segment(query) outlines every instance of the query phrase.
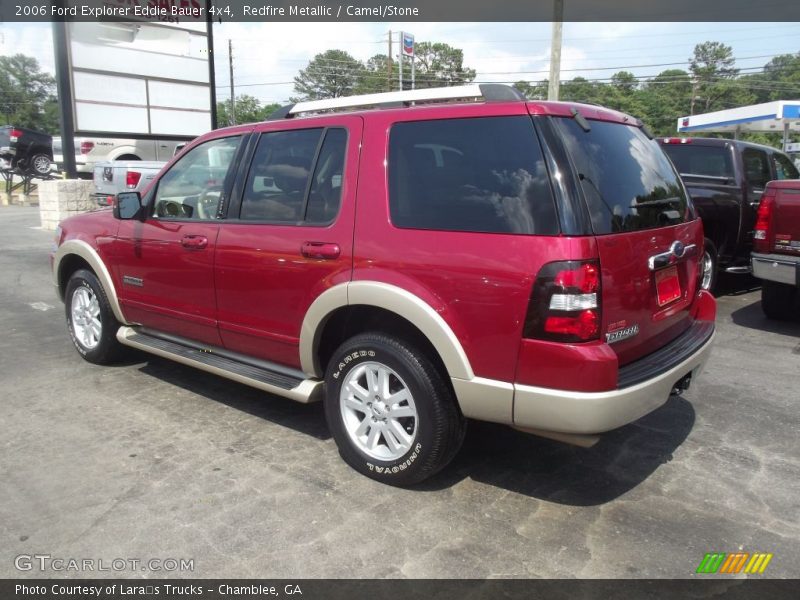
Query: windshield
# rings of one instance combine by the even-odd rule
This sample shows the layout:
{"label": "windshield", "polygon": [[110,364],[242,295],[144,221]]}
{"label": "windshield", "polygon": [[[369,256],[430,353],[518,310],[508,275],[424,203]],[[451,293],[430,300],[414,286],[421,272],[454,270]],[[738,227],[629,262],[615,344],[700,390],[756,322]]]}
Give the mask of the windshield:
{"label": "windshield", "polygon": [[590,212],[594,233],[601,234],[640,230],[678,224],[686,221],[689,217],[687,197],[678,175],[658,144],[644,135],[639,127],[601,121],[589,121],[589,131],[585,131],[574,118],[553,118],[554,123],[563,140],[574,165]]}

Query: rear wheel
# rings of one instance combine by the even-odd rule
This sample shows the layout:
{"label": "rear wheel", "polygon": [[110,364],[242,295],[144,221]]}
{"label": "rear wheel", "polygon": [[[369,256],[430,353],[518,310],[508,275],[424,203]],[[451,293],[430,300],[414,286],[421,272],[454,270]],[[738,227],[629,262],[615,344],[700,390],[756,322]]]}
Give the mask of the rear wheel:
{"label": "rear wheel", "polygon": [[38,153],[32,156],[29,163],[29,172],[35,175],[41,176],[45,176],[49,174],[51,169],[51,159],[46,154]]}
{"label": "rear wheel", "polygon": [[717,277],[718,261],[717,249],[712,241],[707,238],[704,241],[704,248],[701,263],[701,288],[710,291],[715,287]]}
{"label": "rear wheel", "polygon": [[354,469],[371,478],[393,485],[411,485],[433,475],[449,463],[460,448],[465,432],[465,420],[458,409],[450,387],[443,376],[423,352],[406,342],[377,332],[357,335],[343,343],[333,354],[326,373],[325,410],[327,421],[342,457]]}
{"label": "rear wheel", "polygon": [[794,318],[793,309],[797,293],[797,289],[791,285],[767,281],[763,281],[762,288],[762,310],[768,318],[779,320],[788,320]]}
{"label": "rear wheel", "polygon": [[114,316],[105,292],[95,274],[88,270],[82,269],[75,272],[69,279],[65,293],[65,303],[67,326],[74,345],[84,359],[95,364],[109,364],[114,362],[122,355],[123,347],[116,339],[116,334],[120,324]]}

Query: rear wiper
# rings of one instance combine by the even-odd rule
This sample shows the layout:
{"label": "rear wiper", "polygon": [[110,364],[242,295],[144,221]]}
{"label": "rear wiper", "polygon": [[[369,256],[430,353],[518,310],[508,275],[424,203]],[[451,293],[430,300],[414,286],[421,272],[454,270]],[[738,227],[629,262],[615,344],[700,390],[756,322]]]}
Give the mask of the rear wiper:
{"label": "rear wiper", "polygon": [[677,197],[670,197],[668,198],[647,200],[638,202],[630,205],[633,208],[644,206],[657,206],[670,205],[681,202],[681,198]]}
{"label": "rear wiper", "polygon": [[591,127],[588,122],[580,113],[576,108],[572,107],[571,109],[571,113],[575,122],[586,132],[591,132]]}

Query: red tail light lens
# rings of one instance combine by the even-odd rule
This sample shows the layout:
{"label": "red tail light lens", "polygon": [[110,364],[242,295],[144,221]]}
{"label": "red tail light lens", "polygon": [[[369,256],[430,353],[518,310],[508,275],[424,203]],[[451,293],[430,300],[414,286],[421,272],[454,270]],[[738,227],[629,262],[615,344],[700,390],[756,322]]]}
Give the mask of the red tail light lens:
{"label": "red tail light lens", "polygon": [[94,147],[94,143],[90,141],[82,141],[80,145],[80,154],[84,155],[89,153],[90,152],[91,152]]}
{"label": "red tail light lens", "polygon": [[663,144],[688,144],[692,142],[691,138],[671,138],[663,138]]}
{"label": "red tail light lens", "polygon": [[531,339],[541,339],[565,342],[583,342],[599,339],[601,324],[600,297],[601,284],[599,264],[595,261],[561,261],[546,264],[540,271],[534,284],[529,305],[523,332],[524,337]]}
{"label": "red tail light lens", "polygon": [[775,202],[775,197],[773,191],[767,188],[762,196],[757,213],[757,218],[754,233],[754,249],[758,252],[767,252],[771,249],[773,235],[772,224]]}
{"label": "red tail light lens", "polygon": [[127,188],[132,189],[137,187],[141,178],[141,174],[140,172],[128,170],[126,173],[126,184]]}
{"label": "red tail light lens", "polygon": [[20,130],[15,128],[11,130],[10,135],[11,140],[9,141],[16,141],[21,137],[23,136],[23,132]]}

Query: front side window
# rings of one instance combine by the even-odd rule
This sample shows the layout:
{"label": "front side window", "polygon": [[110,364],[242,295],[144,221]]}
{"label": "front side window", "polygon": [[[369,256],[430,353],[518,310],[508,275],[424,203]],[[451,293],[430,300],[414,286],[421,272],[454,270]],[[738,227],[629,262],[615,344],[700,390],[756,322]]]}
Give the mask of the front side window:
{"label": "front side window", "polygon": [[777,180],[790,179],[798,179],[800,176],[797,169],[787,156],[775,152],[772,156]]}
{"label": "front side window", "polygon": [[320,225],[330,223],[338,212],[341,196],[347,137],[346,130],[338,128],[327,129],[310,129],[265,133],[260,138],[247,179],[240,214],[240,219],[276,223],[307,224]]}
{"label": "front side window", "polygon": [[392,127],[389,146],[389,198],[392,223],[401,228],[473,232],[530,234],[558,234],[559,228],[551,188],[541,149],[530,116],[510,116],[505,117],[468,118],[397,123]]}
{"label": "front side window", "polygon": [[176,163],[160,178],[156,192],[153,213],[154,218],[170,218],[200,220],[210,220],[218,218],[223,205],[226,182],[231,172],[231,167],[241,140],[239,136],[211,140],[194,147]]}
{"label": "front side window", "polygon": [[657,142],[648,138],[639,127],[617,123],[591,120],[589,131],[585,131],[575,119],[558,117],[552,120],[564,143],[574,166],[589,209],[593,228],[596,234],[603,234],[642,230],[682,223],[689,219],[688,200],[676,170]]}

